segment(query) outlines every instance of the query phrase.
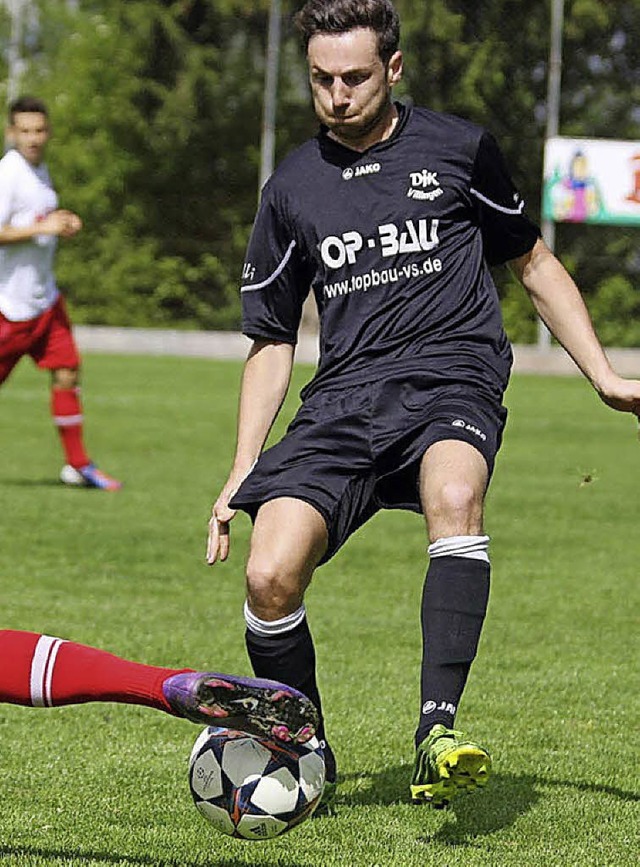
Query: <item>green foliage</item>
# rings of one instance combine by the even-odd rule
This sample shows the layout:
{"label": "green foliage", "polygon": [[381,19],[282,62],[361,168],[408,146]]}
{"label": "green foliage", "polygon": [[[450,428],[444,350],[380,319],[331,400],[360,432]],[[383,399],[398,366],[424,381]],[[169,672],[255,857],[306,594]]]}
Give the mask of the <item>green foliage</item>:
{"label": "green foliage", "polygon": [[[607,410],[579,377],[515,377],[508,394],[509,424],[490,493],[487,528],[492,537],[492,595],[483,636],[457,719],[461,729],[491,748],[496,772],[486,791],[459,798],[448,811],[413,807],[408,798],[418,700],[420,592],[426,563],[424,522],[416,515],[396,511],[379,514],[314,578],[307,597],[330,736],[338,756],[340,776],[335,817],[313,819],[284,837],[264,842],[235,841],[214,833],[194,808],[187,788],[187,758],[200,728],[147,708],[95,703],[79,707],[36,709],[0,705],[1,867],[455,867],[634,867],[637,863],[637,634],[637,488],[639,449],[632,418]],[[243,571],[251,522],[241,513],[233,522],[230,560],[211,569],[203,563],[207,516],[231,462],[240,364],[193,359],[87,356],[83,372],[88,445],[100,464],[126,482],[116,495],[64,488],[53,481],[62,457],[46,409],[46,376],[24,361],[3,389],[0,422],[0,507],[3,517],[0,570],[3,628],[28,629],[90,643],[144,663],[250,673],[243,637]],[[275,433],[281,434],[309,368],[296,368],[291,395]]]}
{"label": "green foliage", "polygon": [[[60,250],[58,279],[67,290],[77,321],[113,324],[230,327],[237,323],[236,271],[246,240],[255,198],[255,161],[247,158],[248,172],[235,184],[224,184],[222,196],[217,184],[227,173],[225,142],[235,134],[225,132],[217,110],[235,72],[217,68],[220,48],[201,35],[208,27],[208,20],[184,21],[183,10],[154,3],[134,2],[127,4],[87,4],[80,14],[70,14],[45,2],[42,53],[48,63],[33,64],[30,86],[49,100],[57,139],[51,146],[49,163],[66,205],[82,214],[86,227],[80,237]],[[223,115],[227,123],[237,124],[244,111]],[[231,51],[230,68],[239,62],[238,52]],[[244,151],[253,148],[255,130]]]}
{"label": "green foliage", "polygon": [[497,285],[501,286],[502,290],[501,301],[505,330],[510,339],[513,343],[524,344],[534,343],[538,333],[538,320],[533,307],[521,285],[505,267],[493,276]]}
{"label": "green foliage", "polygon": [[640,293],[623,275],[615,275],[602,281],[590,301],[590,311],[599,328],[599,335],[604,344],[608,346],[635,347],[640,346]]}
{"label": "green foliage", "polygon": [[[39,25],[27,28],[24,49],[30,62],[22,87],[42,94],[50,103],[56,132],[48,157],[63,203],[79,211],[86,226],[79,239],[61,245],[59,275],[78,321],[233,329],[239,324],[239,274],[258,195],[262,99],[269,0],[127,0],[81,0],[76,4],[39,0]],[[406,77],[398,92],[420,103],[465,116],[490,128],[500,142],[533,218],[539,217],[546,96],[550,3],[525,4],[509,0],[435,0],[427,4],[399,0]],[[561,132],[568,135],[640,139],[640,8],[636,0],[570,0],[565,5],[563,85]],[[614,228],[558,226],[556,251],[575,275],[596,317],[599,333],[615,334],[626,345],[636,341],[632,325],[612,308],[592,301],[612,279],[626,291],[625,309],[632,308],[640,269],[637,232]],[[310,105],[305,64],[291,20],[300,3],[283,2],[283,37],[278,110],[277,158],[314,133],[316,125]],[[496,274],[510,337],[520,339],[537,331],[527,300],[519,296],[505,270]],[[7,49],[10,20],[0,6],[0,43]]]}

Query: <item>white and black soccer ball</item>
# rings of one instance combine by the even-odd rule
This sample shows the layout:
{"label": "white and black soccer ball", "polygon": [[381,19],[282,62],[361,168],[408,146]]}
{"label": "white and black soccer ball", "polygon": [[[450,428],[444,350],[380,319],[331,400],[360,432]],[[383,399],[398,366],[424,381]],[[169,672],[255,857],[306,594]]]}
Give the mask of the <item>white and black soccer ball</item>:
{"label": "white and black soccer ball", "polygon": [[215,726],[204,728],[194,745],[189,762],[189,781],[191,793],[198,810],[218,831],[233,837],[255,840],[269,839],[290,830],[311,816],[321,799],[325,781],[325,763],[322,749],[316,737],[303,745],[287,744],[262,736]]}

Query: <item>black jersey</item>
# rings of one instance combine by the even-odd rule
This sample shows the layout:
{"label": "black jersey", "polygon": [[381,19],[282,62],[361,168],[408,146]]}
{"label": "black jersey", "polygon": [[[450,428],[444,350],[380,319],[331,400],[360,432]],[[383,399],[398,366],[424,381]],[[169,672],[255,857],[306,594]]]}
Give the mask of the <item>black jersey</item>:
{"label": "black jersey", "polygon": [[540,231],[523,213],[524,205],[510,177],[497,144],[485,129],[459,118],[416,107],[398,105],[400,119],[391,137],[360,154],[330,139],[325,130],[289,155],[264,187],[242,274],[243,330],[246,336],[295,343],[304,300],[312,288],[320,316],[320,357],[318,371],[302,396],[321,388],[368,382],[403,373],[423,373],[435,381],[472,381],[502,393],[507,382],[512,359],[489,266],[521,256],[533,248]]}

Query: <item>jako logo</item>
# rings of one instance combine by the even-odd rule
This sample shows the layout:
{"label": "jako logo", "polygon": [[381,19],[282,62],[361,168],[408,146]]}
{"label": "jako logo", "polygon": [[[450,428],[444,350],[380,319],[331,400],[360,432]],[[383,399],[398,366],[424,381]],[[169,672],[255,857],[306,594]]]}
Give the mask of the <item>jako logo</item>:
{"label": "jako logo", "polygon": [[472,433],[478,437],[483,441],[487,440],[486,434],[474,425],[466,423],[463,419],[456,419],[451,422],[451,426],[459,428],[463,428],[464,430]]}
{"label": "jako logo", "polygon": [[433,712],[437,709],[448,713],[454,715],[456,714],[457,708],[455,705],[449,702],[443,701],[438,705],[435,701],[429,700],[424,703],[422,709],[422,714],[427,715]]}
{"label": "jako logo", "polygon": [[433,172],[423,168],[420,172],[409,172],[409,178],[411,186],[407,193],[407,197],[419,200],[433,201],[444,193],[437,178],[437,172]]}
{"label": "jako logo", "polygon": [[350,167],[343,170],[342,175],[343,179],[347,181],[355,177],[379,173],[381,169],[380,163],[372,163],[359,166],[354,169]]}

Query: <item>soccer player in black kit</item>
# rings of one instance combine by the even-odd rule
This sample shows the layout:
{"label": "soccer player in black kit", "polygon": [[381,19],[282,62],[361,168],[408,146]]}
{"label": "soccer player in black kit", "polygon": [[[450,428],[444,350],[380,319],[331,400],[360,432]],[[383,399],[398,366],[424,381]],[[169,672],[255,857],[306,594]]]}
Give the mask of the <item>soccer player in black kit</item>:
{"label": "soccer player in black kit", "polygon": [[[489,539],[483,528],[483,503],[506,417],[502,399],[513,360],[488,266],[508,262],[528,292],[538,313],[602,398],[612,408],[640,415],[640,382],[619,377],[610,367],[576,286],[528,218],[496,143],[487,131],[465,120],[393,101],[392,89],[402,76],[398,18],[390,0],[309,0],[296,17],[307,52],[314,107],[321,124],[320,133],[286,158],[264,188],[245,262],[242,290],[244,332],[253,342],[245,367],[240,398],[237,447],[231,474],[212,510],[207,557],[209,564],[228,558],[230,521],[240,508],[254,520],[247,570],[246,641],[255,674],[285,682],[306,694],[322,710],[315,676],[315,656],[303,596],[316,567],[331,558],[351,534],[381,508],[399,508],[424,513],[429,535],[429,563],[422,601],[423,651],[415,768],[410,788],[413,800],[442,806],[457,793],[486,783],[491,767],[489,752],[454,728],[455,715],[479,641],[489,595]],[[262,448],[288,388],[303,301],[312,289],[320,315],[320,359],[317,373],[303,391],[301,407],[283,439],[262,454]],[[336,781],[335,758],[327,744],[327,779]]]}

